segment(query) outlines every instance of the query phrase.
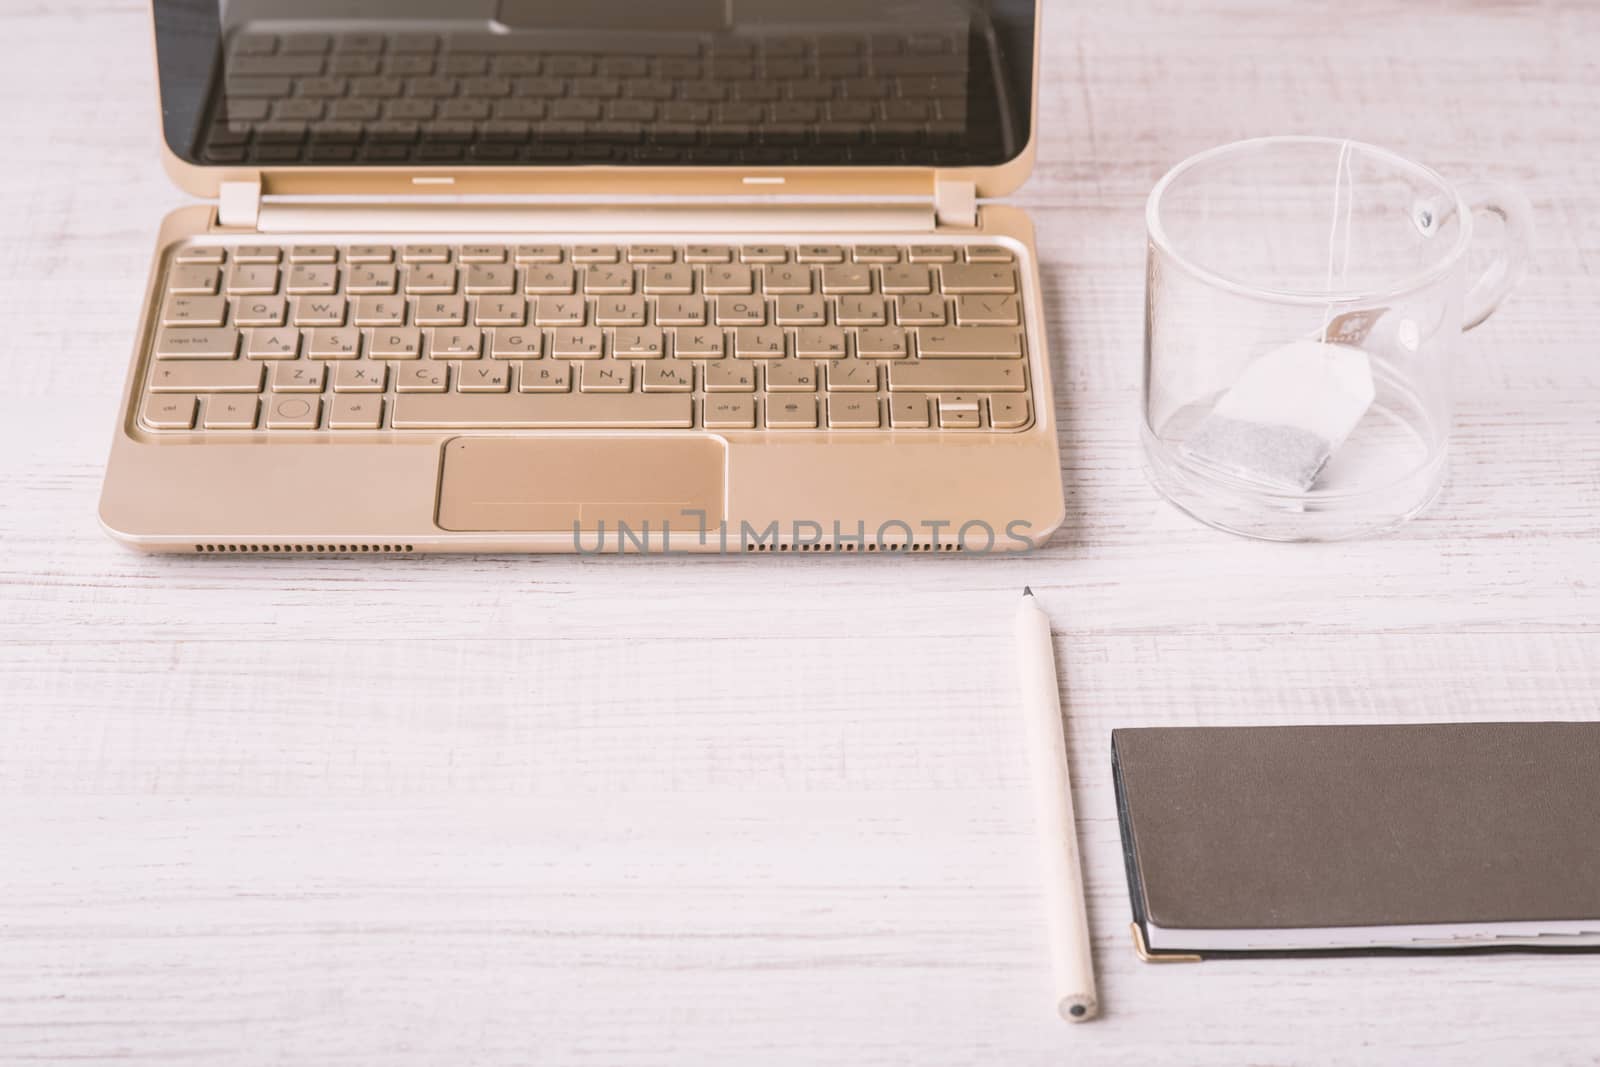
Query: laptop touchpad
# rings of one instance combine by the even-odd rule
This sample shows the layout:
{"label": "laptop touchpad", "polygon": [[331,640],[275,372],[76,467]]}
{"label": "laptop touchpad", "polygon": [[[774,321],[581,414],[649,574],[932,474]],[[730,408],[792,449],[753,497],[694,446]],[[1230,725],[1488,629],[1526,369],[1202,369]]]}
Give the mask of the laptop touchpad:
{"label": "laptop touchpad", "polygon": [[620,523],[639,533],[646,522],[655,536],[667,521],[675,531],[698,532],[703,511],[705,524],[714,526],[724,519],[726,444],[718,438],[694,436],[615,437],[589,435],[520,438],[456,437],[445,444],[438,508],[438,526],[451,531],[559,531],[616,529]]}

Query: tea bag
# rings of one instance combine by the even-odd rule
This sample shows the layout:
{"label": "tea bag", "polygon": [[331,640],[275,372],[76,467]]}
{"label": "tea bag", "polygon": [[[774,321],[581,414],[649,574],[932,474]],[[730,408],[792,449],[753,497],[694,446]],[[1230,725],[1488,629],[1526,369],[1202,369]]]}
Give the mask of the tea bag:
{"label": "tea bag", "polygon": [[[1362,345],[1386,309],[1357,310],[1335,318],[1330,303],[1317,338],[1293,341],[1254,359],[1180,448],[1191,460],[1225,474],[1276,490],[1301,493],[1310,490],[1324,467],[1364,417],[1375,396],[1370,355]],[[1326,289],[1331,293],[1349,269],[1354,191],[1350,165],[1350,141],[1342,144],[1333,182],[1333,205],[1328,237]]]}
{"label": "tea bag", "polygon": [[1360,347],[1303,339],[1274,349],[1252,362],[1181,447],[1190,459],[1228,475],[1282,491],[1303,492],[1310,489],[1327,463],[1367,412],[1375,396],[1369,353]]}

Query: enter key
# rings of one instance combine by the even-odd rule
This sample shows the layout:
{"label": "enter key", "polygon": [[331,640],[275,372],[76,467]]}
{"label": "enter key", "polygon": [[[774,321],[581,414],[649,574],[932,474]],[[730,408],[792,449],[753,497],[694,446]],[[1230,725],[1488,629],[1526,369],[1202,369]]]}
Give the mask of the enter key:
{"label": "enter key", "polygon": [[1020,331],[998,327],[973,326],[969,327],[936,327],[919,329],[917,340],[919,354],[926,359],[965,358],[1019,358],[1023,355]]}

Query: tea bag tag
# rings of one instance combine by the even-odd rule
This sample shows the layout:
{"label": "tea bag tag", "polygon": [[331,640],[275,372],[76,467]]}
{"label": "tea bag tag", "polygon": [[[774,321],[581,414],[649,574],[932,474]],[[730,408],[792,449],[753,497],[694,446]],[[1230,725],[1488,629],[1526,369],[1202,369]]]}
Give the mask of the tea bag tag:
{"label": "tea bag tag", "polygon": [[1301,339],[1269,351],[1251,363],[1180,448],[1192,461],[1230,476],[1280,491],[1303,492],[1310,489],[1330,458],[1365,415],[1375,396],[1369,353],[1358,346]]}

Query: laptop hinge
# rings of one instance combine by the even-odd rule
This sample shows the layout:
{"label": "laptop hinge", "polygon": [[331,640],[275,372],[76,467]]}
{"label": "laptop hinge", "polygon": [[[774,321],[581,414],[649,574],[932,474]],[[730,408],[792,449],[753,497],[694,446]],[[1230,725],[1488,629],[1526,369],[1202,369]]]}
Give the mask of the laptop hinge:
{"label": "laptop hinge", "polygon": [[935,211],[938,223],[942,227],[973,228],[977,225],[977,201],[975,183],[967,181],[939,178],[935,180]]}
{"label": "laptop hinge", "polygon": [[223,227],[253,229],[257,227],[260,216],[262,189],[259,179],[225,180],[220,183],[218,202],[218,223]]}

